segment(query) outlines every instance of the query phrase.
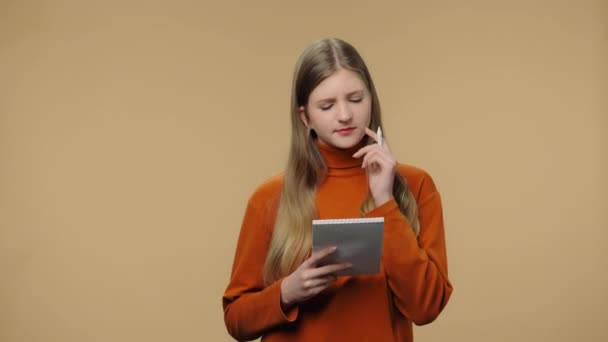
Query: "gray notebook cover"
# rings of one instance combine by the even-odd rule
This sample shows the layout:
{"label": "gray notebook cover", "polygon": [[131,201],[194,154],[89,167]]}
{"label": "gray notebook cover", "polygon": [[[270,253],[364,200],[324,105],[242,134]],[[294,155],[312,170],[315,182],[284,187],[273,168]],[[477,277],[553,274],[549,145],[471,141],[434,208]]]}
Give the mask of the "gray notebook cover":
{"label": "gray notebook cover", "polygon": [[379,272],[380,268],[382,253],[384,217],[377,217],[375,218],[333,219],[317,220],[313,220],[312,225],[312,241],[313,251],[329,246],[337,246],[337,250],[332,254],[322,260],[321,265],[348,262],[352,263],[352,268],[338,272],[337,275],[341,276],[348,275],[354,275],[375,274]]}

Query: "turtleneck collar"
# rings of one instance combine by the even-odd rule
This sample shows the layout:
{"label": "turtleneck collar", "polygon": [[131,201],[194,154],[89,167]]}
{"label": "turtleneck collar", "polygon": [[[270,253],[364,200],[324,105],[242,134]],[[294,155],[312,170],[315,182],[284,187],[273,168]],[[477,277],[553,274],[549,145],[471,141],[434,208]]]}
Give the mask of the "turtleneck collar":
{"label": "turtleneck collar", "polygon": [[328,168],[328,175],[348,175],[360,173],[364,173],[366,171],[361,168],[362,162],[362,158],[355,158],[351,156],[365,145],[362,142],[348,149],[339,149],[325,144],[317,140],[316,144]]}

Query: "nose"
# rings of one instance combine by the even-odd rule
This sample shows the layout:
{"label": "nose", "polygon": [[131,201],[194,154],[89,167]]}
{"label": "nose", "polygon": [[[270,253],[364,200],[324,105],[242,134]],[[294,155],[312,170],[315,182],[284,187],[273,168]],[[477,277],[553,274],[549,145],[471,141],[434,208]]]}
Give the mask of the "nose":
{"label": "nose", "polygon": [[338,121],[343,123],[348,122],[352,119],[353,116],[351,111],[349,107],[346,103],[342,102],[339,106],[339,110],[337,114]]}

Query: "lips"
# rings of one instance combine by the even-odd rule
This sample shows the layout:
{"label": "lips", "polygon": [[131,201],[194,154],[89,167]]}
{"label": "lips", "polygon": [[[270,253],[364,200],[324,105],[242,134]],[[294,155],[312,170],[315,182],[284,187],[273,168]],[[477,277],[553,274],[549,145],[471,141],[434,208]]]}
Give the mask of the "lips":
{"label": "lips", "polygon": [[353,127],[347,127],[349,128],[345,128],[334,131],[339,134],[344,135],[349,134],[355,130],[355,128]]}

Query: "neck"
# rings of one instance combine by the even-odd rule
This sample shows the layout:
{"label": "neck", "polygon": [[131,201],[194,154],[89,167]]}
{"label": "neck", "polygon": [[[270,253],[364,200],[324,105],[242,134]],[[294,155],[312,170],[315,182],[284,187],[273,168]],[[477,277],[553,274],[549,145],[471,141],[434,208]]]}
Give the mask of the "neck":
{"label": "neck", "polygon": [[350,148],[342,149],[330,146],[318,140],[317,140],[316,144],[324,160],[330,174],[337,172],[341,172],[339,170],[363,172],[364,170],[360,168],[362,164],[362,159],[352,157],[352,155],[365,145],[363,141],[356,145]]}

